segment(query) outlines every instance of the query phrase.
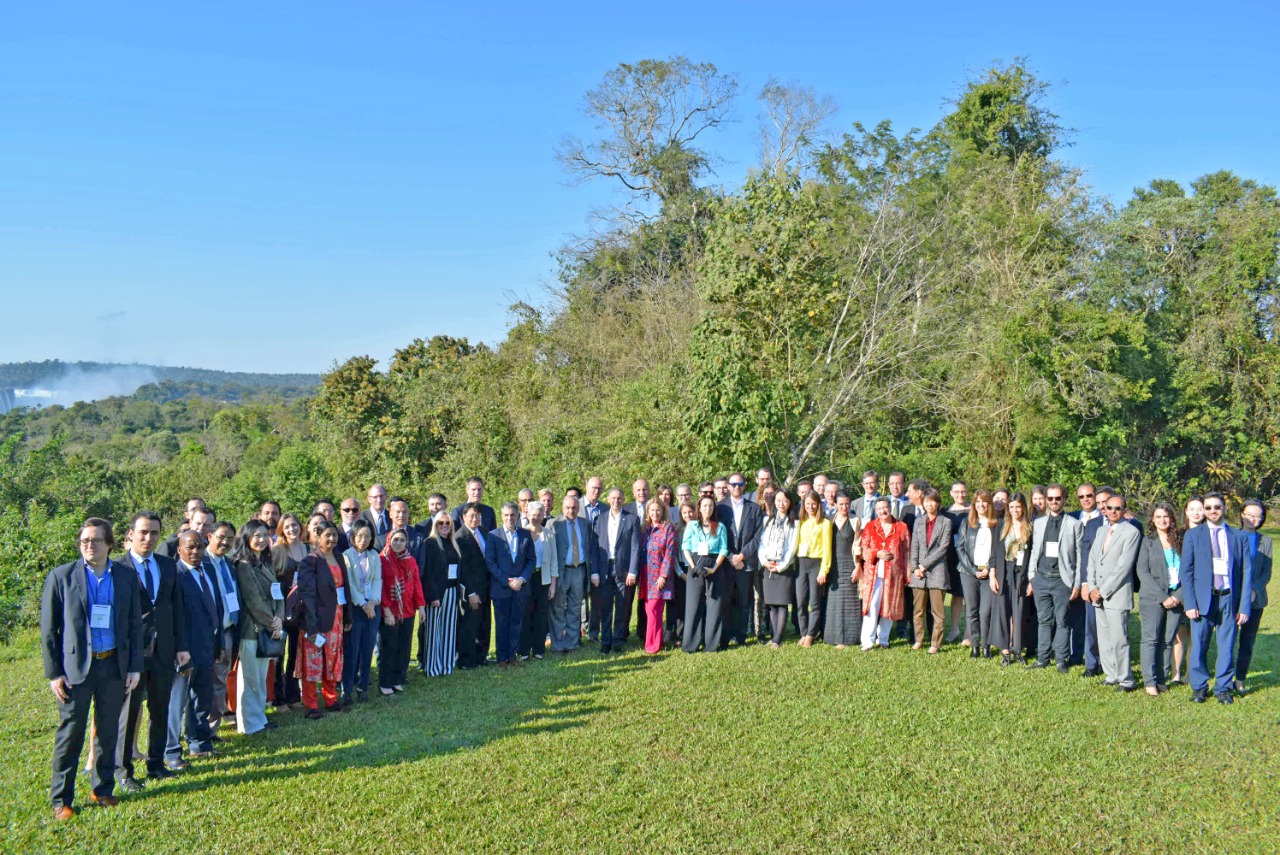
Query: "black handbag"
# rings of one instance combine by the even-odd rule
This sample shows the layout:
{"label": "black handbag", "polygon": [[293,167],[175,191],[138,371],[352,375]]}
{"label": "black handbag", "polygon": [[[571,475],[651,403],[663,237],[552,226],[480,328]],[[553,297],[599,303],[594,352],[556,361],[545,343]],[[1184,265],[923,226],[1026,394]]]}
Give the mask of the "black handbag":
{"label": "black handbag", "polygon": [[285,639],[283,635],[278,639],[274,638],[269,630],[260,629],[257,634],[257,646],[256,657],[261,659],[282,658],[285,653]]}

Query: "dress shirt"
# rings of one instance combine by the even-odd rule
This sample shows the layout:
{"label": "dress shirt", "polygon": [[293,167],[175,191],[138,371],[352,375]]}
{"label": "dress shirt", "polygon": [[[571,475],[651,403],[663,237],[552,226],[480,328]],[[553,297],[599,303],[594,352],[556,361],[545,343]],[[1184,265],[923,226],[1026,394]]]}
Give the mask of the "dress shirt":
{"label": "dress shirt", "polygon": [[147,594],[153,602],[158,593],[159,583],[159,573],[153,557],[143,558],[130,549],[128,554],[138,572],[143,592]]}
{"label": "dress shirt", "polygon": [[609,549],[609,560],[613,561],[616,560],[616,549],[620,526],[621,513],[615,514],[610,511],[607,522]]}
{"label": "dress shirt", "polygon": [[734,524],[735,531],[741,532],[742,515],[745,503],[745,500],[735,500],[731,498],[730,502],[734,517]]}
{"label": "dress shirt", "polygon": [[90,616],[92,616],[93,606],[107,606],[109,618],[107,628],[90,628],[90,632],[92,648],[95,653],[104,653],[116,648],[114,604],[114,583],[110,563],[101,577],[97,576],[91,567],[85,563],[90,609]]}
{"label": "dress shirt", "polygon": [[[239,602],[238,593],[231,582],[232,572],[224,557],[212,556],[208,558],[219,574],[219,581],[224,602],[223,617],[223,629],[229,628],[238,622]],[[237,608],[234,612],[230,610],[226,598],[228,594],[235,595]]]}

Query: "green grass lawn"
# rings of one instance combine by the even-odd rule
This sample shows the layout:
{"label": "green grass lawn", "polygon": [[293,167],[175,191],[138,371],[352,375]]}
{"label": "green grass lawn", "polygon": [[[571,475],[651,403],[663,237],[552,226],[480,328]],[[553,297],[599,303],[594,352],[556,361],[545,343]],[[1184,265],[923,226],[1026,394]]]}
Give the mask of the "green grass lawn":
{"label": "green grass lawn", "polygon": [[309,723],[296,713],[278,716],[279,730],[245,739],[224,729],[223,756],[127,798],[114,810],[86,808],[87,775],[78,780],[76,819],[55,825],[46,795],[55,710],[31,636],[1,650],[0,771],[5,851],[171,851],[236,853],[360,851],[718,851],[749,852],[1204,851],[1275,852],[1280,846],[1280,647],[1278,610],[1269,610],[1255,659],[1254,691],[1232,706],[1191,704],[1185,686],[1155,700],[1141,693],[1124,696],[1080,675],[999,667],[998,660],[969,660],[960,647],[932,657],[899,645],[888,651],[749,647],[718,654],[602,657],[590,650],[506,671],[489,668],[432,681],[415,673],[406,696],[372,699],[352,712]]}

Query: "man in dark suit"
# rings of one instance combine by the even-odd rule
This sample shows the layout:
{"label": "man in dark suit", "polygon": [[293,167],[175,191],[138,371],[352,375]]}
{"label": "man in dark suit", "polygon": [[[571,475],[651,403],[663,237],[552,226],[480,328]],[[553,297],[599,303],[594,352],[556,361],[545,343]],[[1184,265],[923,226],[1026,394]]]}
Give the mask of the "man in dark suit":
{"label": "man in dark suit", "polygon": [[1205,523],[1185,533],[1183,541],[1180,571],[1185,613],[1191,624],[1192,643],[1189,667],[1193,702],[1202,703],[1206,700],[1210,675],[1207,664],[1209,638],[1216,633],[1217,643],[1216,679],[1214,693],[1220,703],[1233,704],[1234,649],[1238,627],[1248,622],[1251,614],[1253,568],[1250,542],[1244,533],[1226,524],[1224,519],[1225,501],[1221,494],[1214,492],[1204,496]]}
{"label": "man in dark suit", "polygon": [[[636,607],[637,585],[627,587],[625,603],[625,615],[622,638],[624,642],[629,638],[633,612],[637,615],[636,620],[638,638],[644,640],[648,620],[643,605]],[[638,526],[643,530],[647,517],[645,509],[650,497],[649,485],[647,479],[639,478],[632,485],[633,502],[623,508],[634,514]]]}
{"label": "man in dark suit", "polygon": [[592,564],[590,578],[596,601],[596,610],[600,617],[600,636],[602,652],[621,651],[625,629],[627,588],[634,588],[638,578],[640,533],[637,517],[623,506],[623,496],[620,488],[614,487],[607,495],[609,510],[598,517],[595,526],[595,558]]}
{"label": "man in dark suit", "polygon": [[388,532],[391,526],[390,516],[386,508],[387,492],[384,486],[379,483],[375,483],[368,489],[367,496],[368,505],[360,514],[360,518],[366,519],[374,528],[375,536],[384,535]]}
{"label": "man in dark suit", "polygon": [[349,544],[352,530],[355,524],[361,517],[361,507],[359,501],[353,497],[349,497],[342,500],[339,507],[341,521],[338,528]]}
{"label": "man in dark suit", "polygon": [[[428,515],[416,525],[424,536],[429,536],[433,522],[439,512],[445,510],[447,505],[447,499],[442,493],[433,493],[427,498],[428,508]],[[457,530],[456,523],[453,531]]]}
{"label": "man in dark suit", "polygon": [[486,535],[482,530],[480,504],[466,506],[460,516],[464,523],[457,529],[456,540],[459,551],[459,572],[458,579],[463,608],[458,619],[456,640],[459,668],[469,670],[479,666],[487,649],[487,641],[482,649],[476,638],[480,621],[480,611],[484,600],[482,590],[486,592],[489,586],[489,576],[485,553],[487,545],[485,541]]}
{"label": "man in dark suit", "polygon": [[[608,506],[603,500],[603,481],[598,475],[587,478],[580,507],[580,515],[594,532],[596,524],[600,517],[608,513]],[[589,576],[584,575],[584,586],[583,624],[587,629],[587,636],[590,641],[599,641],[600,617],[596,609],[598,602],[595,588],[591,586]]]}
{"label": "man in dark suit", "polygon": [[[205,506],[202,500],[192,499],[187,502],[190,509],[184,518],[177,531],[164,541],[156,550],[156,554],[170,558],[176,558],[178,540],[182,532],[188,530],[196,530],[206,536],[216,519],[216,514]],[[200,501],[199,506],[192,508],[192,502]]]}
{"label": "man in dark suit", "polygon": [[732,640],[743,646],[748,635],[754,635],[759,642],[763,642],[768,634],[764,629],[763,590],[758,558],[759,541],[763,526],[763,514],[758,504],[745,499],[745,477],[740,473],[733,473],[729,478],[729,499],[717,507],[718,519],[726,525],[729,555],[720,572],[726,572],[725,598],[728,606],[726,644]]}
{"label": "man in dark suit", "polygon": [[240,594],[233,567],[226,557],[234,542],[236,531],[231,523],[224,521],[216,524],[209,535],[204,564],[205,574],[213,580],[222,609],[220,646],[215,656],[213,671],[213,693],[209,718],[209,722],[216,741],[216,731],[225,715],[234,718],[226,702],[228,676],[239,647],[239,628]]}
{"label": "man in dark suit", "polygon": [[163,767],[170,693],[176,668],[185,667],[190,656],[183,647],[185,641],[184,612],[175,563],[171,559],[153,554],[161,532],[161,518],[153,512],[146,511],[135,515],[130,530],[130,548],[119,563],[135,568],[141,583],[140,609],[142,625],[143,668],[139,685],[129,693],[122,710],[115,756],[116,776],[125,792],[135,792],[142,789],[142,783],[135,778],[133,752],[145,699],[149,721],[149,734],[146,764],[148,778],[163,778],[173,775]]}
{"label": "man in dark suit", "polygon": [[520,508],[515,503],[509,502],[502,506],[502,526],[486,534],[486,562],[491,577],[490,596],[493,605],[498,667],[506,667],[513,663],[522,664],[515,656],[526,599],[529,595],[527,588],[536,564],[536,554],[531,535],[519,525]]}
{"label": "man in dark suit", "polygon": [[139,581],[135,571],[108,559],[114,539],[110,522],[90,517],[78,531],[80,559],[51,570],[45,581],[41,604],[41,643],[45,675],[58,702],[59,722],[55,737],[50,795],[56,820],[73,817],[75,779],[91,704],[96,731],[91,803],[114,807],[115,755],[120,715],[126,694],[137,686],[143,666],[142,628]]}
{"label": "man in dark suit", "polygon": [[[472,504],[477,505],[481,515],[479,530],[486,534],[497,527],[496,511],[491,507],[483,503],[484,484],[481,478],[473,476],[466,483],[467,501],[451,510],[455,530],[459,530],[463,524],[461,517],[465,508]],[[481,603],[476,635],[477,651],[481,665],[488,664],[487,660],[490,642],[491,628],[491,605],[488,586],[484,586],[478,593],[481,598]]]}
{"label": "man in dark suit", "polygon": [[182,771],[187,765],[182,758],[181,733],[185,720],[188,754],[192,757],[211,757],[215,755],[209,721],[212,706],[214,663],[222,648],[223,604],[214,579],[205,569],[205,539],[193,530],[181,534],[178,545],[178,577],[184,609],[185,649],[191,654],[186,669],[175,677],[170,698],[165,764],[170,771]]}

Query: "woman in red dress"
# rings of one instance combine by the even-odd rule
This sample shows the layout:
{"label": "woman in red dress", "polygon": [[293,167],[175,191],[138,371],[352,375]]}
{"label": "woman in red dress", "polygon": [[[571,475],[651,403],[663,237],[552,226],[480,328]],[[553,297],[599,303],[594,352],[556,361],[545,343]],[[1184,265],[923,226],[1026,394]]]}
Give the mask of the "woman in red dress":
{"label": "woman in red dress", "polygon": [[339,702],[338,687],[342,679],[343,663],[343,631],[349,624],[345,582],[345,565],[341,556],[334,553],[338,531],[334,524],[324,520],[317,525],[311,551],[299,565],[296,580],[299,606],[298,625],[302,628],[300,649],[295,674],[302,684],[302,695],[308,718],[317,719],[323,716],[317,695],[317,683],[327,710],[333,712],[344,711]]}
{"label": "woman in red dress", "polygon": [[888,647],[893,623],[902,618],[904,606],[904,590],[907,579],[909,537],[905,524],[893,518],[888,498],[879,498],[875,506],[875,518],[864,527],[861,538],[862,552],[862,565],[855,575],[859,582],[863,616],[861,635],[861,648],[868,651],[875,646]]}

